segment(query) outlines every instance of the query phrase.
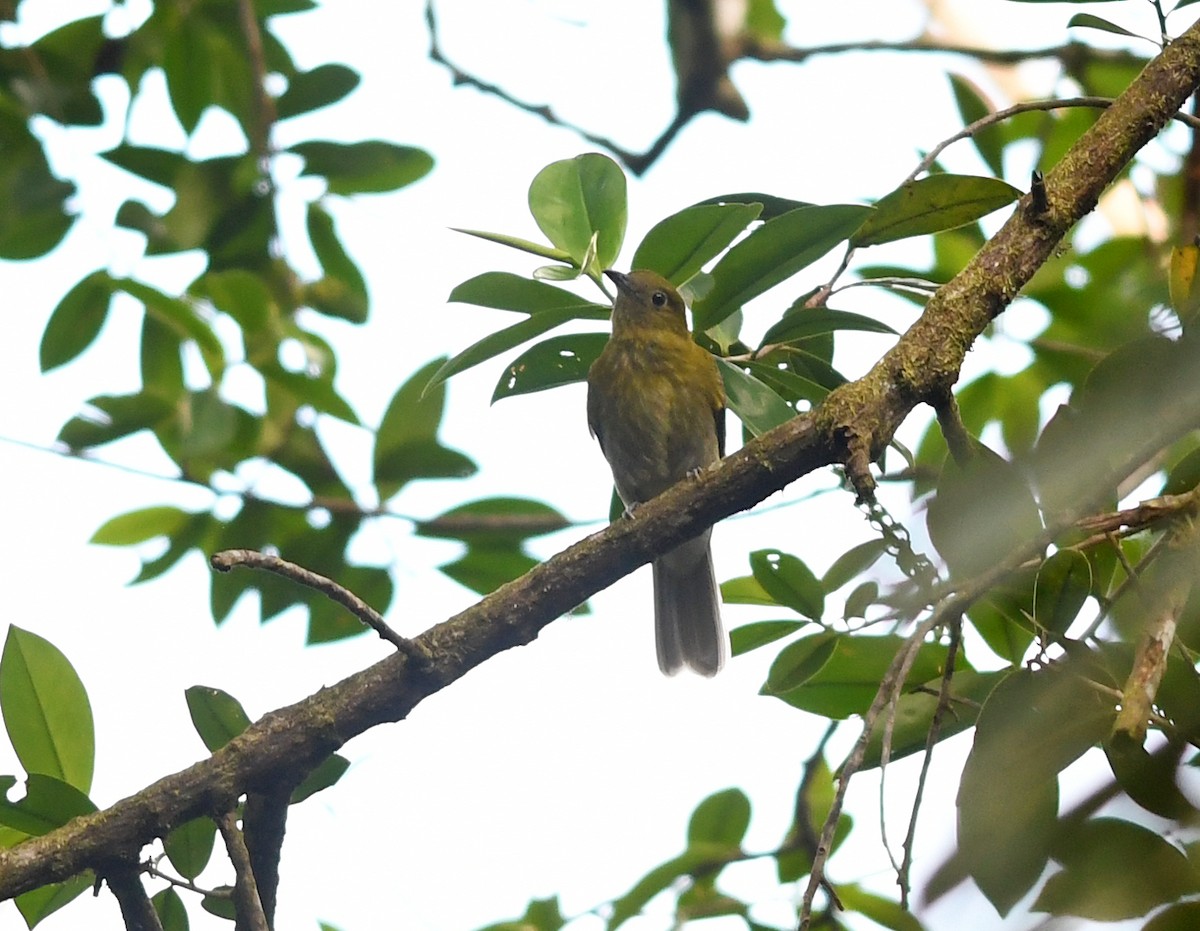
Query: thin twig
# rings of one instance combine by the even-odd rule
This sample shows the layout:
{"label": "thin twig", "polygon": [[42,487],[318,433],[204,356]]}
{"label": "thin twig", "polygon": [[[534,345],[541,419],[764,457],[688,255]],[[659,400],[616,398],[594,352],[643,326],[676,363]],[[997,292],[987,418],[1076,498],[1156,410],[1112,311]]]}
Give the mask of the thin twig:
{"label": "thin twig", "polygon": [[[1061,98],[1027,101],[990,113],[971,123],[953,135],[935,145],[905,180],[906,184],[930,169],[944,150],[954,143],[970,137],[984,129],[1022,113],[1070,108],[1086,108],[1105,109],[1113,105],[1114,99],[1100,96],[1081,96],[1072,98]],[[1195,130],[1200,128],[1200,119],[1188,113],[1178,112],[1171,118]]]}
{"label": "thin twig", "polygon": [[238,0],[238,11],[239,25],[244,39],[253,78],[251,126],[247,127],[250,147],[257,161],[262,178],[268,186],[272,185],[270,163],[272,154],[271,143],[271,130],[275,120],[275,104],[266,87],[267,69],[259,20],[254,8],[253,0]]}
{"label": "thin twig", "polygon": [[418,661],[424,660],[413,642],[403,637],[390,628],[379,613],[356,595],[333,580],[276,556],[246,549],[229,549],[212,555],[210,562],[214,569],[221,572],[227,572],[237,567],[245,567],[270,571],[299,584],[314,589],[348,610],[363,623],[373,629],[383,639],[391,643],[411,658]]}
{"label": "thin twig", "polygon": [[950,687],[961,642],[962,627],[960,615],[958,623],[951,625],[946,665],[940,684],[938,699],[927,735],[926,745],[909,823],[903,846],[904,855],[897,879],[901,892],[901,907],[909,908],[910,884],[909,879],[914,856],[916,827],[935,746],[939,742],[941,725],[945,714],[950,708],[952,699]]}
{"label": "thin twig", "polygon": [[250,862],[250,857],[233,811],[226,811],[216,819],[217,824],[235,872],[233,899],[238,926],[249,931],[270,931],[263,910]]}

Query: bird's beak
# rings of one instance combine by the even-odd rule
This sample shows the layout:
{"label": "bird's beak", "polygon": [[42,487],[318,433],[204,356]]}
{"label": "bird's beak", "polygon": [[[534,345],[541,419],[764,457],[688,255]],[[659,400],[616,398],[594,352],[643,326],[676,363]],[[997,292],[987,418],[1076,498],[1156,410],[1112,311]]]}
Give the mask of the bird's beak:
{"label": "bird's beak", "polygon": [[627,275],[612,269],[603,270],[603,274],[611,280],[615,284],[619,291],[627,291],[629,287]]}

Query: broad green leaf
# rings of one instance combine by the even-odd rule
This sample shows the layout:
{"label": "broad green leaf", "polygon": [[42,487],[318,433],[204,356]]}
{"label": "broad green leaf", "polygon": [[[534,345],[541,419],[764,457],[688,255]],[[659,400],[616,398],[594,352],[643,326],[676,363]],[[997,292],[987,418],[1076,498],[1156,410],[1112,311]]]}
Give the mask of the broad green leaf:
{"label": "broad green leaf", "polygon": [[40,370],[45,373],[74,359],[93,343],[107,319],[113,292],[113,281],[106,272],[98,271],[89,275],[72,287],[57,305],[46,325],[39,348]]}
{"label": "broad green leaf", "polygon": [[420,179],[433,168],[433,158],[423,150],[379,140],[344,143],[325,141],[310,141],[296,144],[287,149],[305,159],[304,175],[325,177],[330,193],[344,195],[389,192],[406,186]]}
{"label": "broad green leaf", "polygon": [[585,380],[590,367],[608,342],[608,333],[579,333],[552,337],[538,343],[523,353],[509,365],[496,386],[491,399],[493,403],[501,399],[548,389]]}
{"label": "broad green leaf", "polygon": [[721,595],[723,603],[732,604],[780,605],[764,588],[754,576],[750,575],[729,580],[720,584]]}
{"label": "broad green leaf", "polygon": [[104,444],[144,429],[151,428],[172,417],[176,411],[174,405],[149,395],[131,395],[127,396],[100,396],[88,400],[88,410],[67,422],[60,431],[57,440],[73,450],[81,450]]}
{"label": "broad green leaf", "polygon": [[537,565],[539,561],[525,553],[517,546],[509,544],[493,545],[470,545],[466,553],[457,559],[439,566],[440,571],[461,585],[481,595],[489,594],[501,586],[521,576]]}
{"label": "broad green leaf", "polygon": [[[207,298],[217,310],[229,315],[246,331],[252,333],[267,327],[271,319],[275,301],[263,278],[258,275],[243,269],[231,269],[220,272],[209,272],[197,280],[192,287],[192,293]],[[262,361],[251,358],[252,362]]]}
{"label": "broad green leaf", "polygon": [[511,497],[492,497],[457,506],[432,519],[415,523],[415,530],[420,536],[460,540],[469,544],[514,544],[566,528],[570,524],[560,512],[541,501]]}
{"label": "broad green leaf", "polygon": [[595,257],[596,271],[609,268],[619,253],[624,238],[626,222],[626,178],[620,167],[609,157],[594,153],[589,153],[555,162],[542,169],[531,182],[528,199],[530,210],[539,227],[553,245],[566,252],[582,267],[594,234],[599,234]]}
{"label": "broad green leaf", "polygon": [[126,278],[114,280],[113,285],[143,303],[146,311],[179,334],[181,338],[193,340],[199,350],[214,383],[219,383],[225,369],[225,356],[224,349],[212,328],[188,301],[170,296],[155,288],[141,282]]}
{"label": "broad green leaf", "polygon": [[[489,925],[478,931],[559,931],[569,922],[563,917],[557,897],[541,900],[532,900],[525,913],[520,919],[501,922]],[[321,931],[338,931],[340,930],[322,923]]]}
{"label": "broad green leaf", "polygon": [[851,242],[856,247],[870,246],[964,226],[1018,199],[1022,195],[1019,190],[997,178],[936,174],[903,185],[877,202],[876,210],[853,236]]}
{"label": "broad green leaf", "polygon": [[867,609],[872,605],[879,601],[879,584],[873,580],[864,582],[855,587],[845,599],[843,611],[843,619],[848,620],[852,618],[865,618]]}
{"label": "broad green leaf", "polygon": [[1136,38],[1141,38],[1138,34],[1130,31],[1104,18],[1085,13],[1074,14],[1067,23],[1068,28],[1075,27],[1091,28],[1117,35]]}
{"label": "broad green leaf", "polygon": [[123,144],[114,149],[101,153],[101,157],[126,171],[166,188],[174,188],[177,176],[192,165],[187,156],[180,152],[160,148]]}
{"label": "broad green leaf", "polygon": [[[974,457],[962,468],[952,458],[946,461],[935,498],[929,503],[927,521],[930,535],[938,551],[956,577],[966,578],[985,570],[1036,538],[1042,527],[1039,509],[1021,470],[981,444],[974,444]],[[986,534],[977,533],[979,527],[989,528]]]}
{"label": "broad green leaf", "polygon": [[759,203],[693,206],[662,220],[649,231],[635,251],[631,265],[632,269],[652,269],[678,286],[692,278],[710,260],[718,255],[758,217],[763,209]]}
{"label": "broad green leaf", "polygon": [[[96,805],[79,789],[55,777],[32,772],[27,779],[25,796],[17,802],[10,802],[5,795],[0,797],[0,824],[30,836],[41,836],[66,824],[76,817],[98,811]],[[15,782],[12,776],[0,777],[5,793]]]}
{"label": "broad green leaf", "polygon": [[[957,107],[964,123],[968,126],[992,113],[994,109],[974,82],[958,74],[950,74],[949,79]],[[1004,136],[1002,128],[996,124],[975,132],[971,137],[971,142],[991,172],[999,178],[1003,175]]]}
{"label": "broad green leaf", "polygon": [[1153,829],[1109,816],[1070,825],[1053,846],[1053,855],[1063,868],[1050,877],[1033,906],[1035,910],[1061,916],[1074,916],[1101,922],[1138,918],[1157,907],[1197,891],[1197,878],[1184,853]]}
{"label": "broad green leaf", "polygon": [[1175,904],[1157,914],[1143,926],[1142,931],[1191,931],[1200,926],[1200,901],[1189,901]]}
{"label": "broad green leaf", "polygon": [[[761,693],[779,698],[793,707],[827,717],[841,719],[866,712],[874,699],[880,684],[898,653],[905,645],[904,637],[819,633],[798,639],[783,649],[774,662]],[[905,684],[906,688],[925,683],[941,675],[946,661],[947,649],[939,644],[927,643],[920,646]]]}
{"label": "broad green leaf", "polygon": [[320,374],[313,376],[306,371],[287,371],[275,361],[259,365],[258,371],[271,386],[282,389],[294,399],[298,405],[309,405],[318,413],[327,414],[352,425],[359,425],[359,419],[351,406],[336,390],[331,379]]}
{"label": "broad green leaf", "polygon": [[17,907],[28,928],[32,928],[50,915],[93,887],[96,881],[95,877],[90,870],[62,882],[49,884],[19,895],[14,900]]}
{"label": "broad green leaf", "polygon": [[153,895],[151,901],[157,915],[163,931],[190,931],[190,927],[185,906],[177,892],[170,886]]}
{"label": "broad green leaf", "polygon": [[171,506],[158,506],[133,511],[111,518],[95,531],[89,542],[99,545],[122,546],[134,545],[161,536],[171,537],[193,517],[193,513]]}
{"label": "broad green leaf", "polygon": [[978,717],[972,749],[964,769],[957,798],[959,852],[966,869],[995,908],[1005,916],[1042,875],[1049,855],[1051,838],[1057,830],[1058,795],[1057,774],[1108,734],[1115,714],[1112,699],[1101,696],[1069,662],[1035,671],[1019,670],[1009,675],[993,689]]}
{"label": "broad green leaf", "polygon": [[857,884],[840,884],[835,887],[838,898],[845,912],[860,914],[882,927],[896,931],[923,931],[924,926],[918,918],[895,900],[867,891]]}
{"label": "broad green leaf", "polygon": [[410,481],[420,478],[461,477],[472,474],[476,468],[473,462],[462,453],[443,446],[437,438],[445,408],[445,386],[432,380],[443,366],[444,359],[435,359],[417,372],[399,387],[389,403],[376,434],[373,462],[373,478],[381,500],[388,500]]}
{"label": "broad green leaf", "polygon": [[695,848],[689,847],[684,853],[654,868],[637,882],[630,891],[612,902],[606,931],[613,931],[630,919],[640,914],[650,900],[681,878],[689,876],[695,871],[705,866],[711,866],[712,856],[708,849],[699,847]]}
{"label": "broad green leaf", "polygon": [[564,250],[534,242],[518,237],[503,234],[464,228],[452,228],[454,231],[506,246],[545,258],[563,262],[571,262],[571,255]]}
{"label": "broad green leaf", "polygon": [[803,561],[793,555],[772,549],[763,549],[750,554],[750,564],[754,577],[777,603],[791,608],[798,613],[814,621],[820,622],[823,613],[825,592],[820,582]]}
{"label": "broad green leaf", "polygon": [[446,362],[431,376],[426,391],[439,386],[446,380],[454,375],[473,367],[580,316],[578,312],[573,309],[544,311],[503,329],[492,333],[473,344]]}
{"label": "broad green leaf", "polygon": [[872,539],[856,545],[838,557],[826,572],[821,581],[824,592],[833,592],[845,585],[872,566],[887,550],[887,542],[882,539]]}
{"label": "broad green leaf", "polygon": [[580,319],[607,319],[611,309],[608,305],[586,300],[573,292],[543,282],[504,272],[489,272],[477,276],[456,286],[447,298],[449,302],[467,303],[497,309],[514,311],[532,315],[548,312],[562,312],[571,311]]}
{"label": "broad green leaf", "polygon": [[[26,115],[10,104],[7,109],[0,107],[0,153],[0,200],[6,207],[0,214],[0,259],[17,261],[38,258],[60,244],[73,224],[75,218],[67,212],[67,201],[76,193],[75,185],[57,178],[51,171],[40,141],[30,133]],[[12,75],[7,82],[16,80]]]}
{"label": "broad green leaf", "polygon": [[737,204],[746,205],[760,205],[762,209],[759,219],[767,221],[799,208],[815,206],[811,203],[758,192],[741,192],[710,197],[692,206]]}
{"label": "broad green leaf", "polygon": [[1039,568],[1035,587],[1034,610],[1034,621],[1050,633],[1065,634],[1090,594],[1092,585],[1091,568],[1087,558],[1075,550],[1061,550],[1048,558]]}
{"label": "broad green leaf", "polygon": [[213,753],[244,731],[251,723],[240,703],[228,693],[216,688],[201,686],[192,686],[185,690],[186,701],[193,724],[208,750]]}
{"label": "broad green leaf", "polygon": [[733,853],[738,850],[748,828],[751,815],[751,804],[749,798],[740,789],[732,788],[714,793],[702,801],[694,811],[689,822],[687,835],[689,848],[707,844],[729,847]]}
{"label": "broad green leaf", "polygon": [[739,366],[719,358],[717,362],[721,373],[727,398],[728,407],[735,413],[753,436],[758,436],[792,419],[796,413],[795,409],[782,398],[771,388],[754,376],[742,370]]}
{"label": "broad green leaf", "polygon": [[784,17],[780,14],[774,0],[749,0],[746,10],[744,24],[746,31],[761,40],[780,41],[787,23]]}
{"label": "broad green leaf", "polygon": [[290,800],[290,804],[297,804],[305,800],[318,792],[330,787],[338,782],[350,766],[350,761],[338,754],[331,754],[307,775],[292,793]]}
{"label": "broad green leaf", "polygon": [[216,830],[216,823],[210,817],[199,817],[186,822],[170,831],[164,839],[164,850],[173,867],[186,879],[195,880],[209,863],[214,845]]}
{"label": "broad green leaf", "polygon": [[[732,655],[737,656],[779,640],[802,629],[806,624],[802,622],[788,620],[758,621],[733,629],[730,633]],[[724,584],[721,591],[724,593]],[[723,599],[728,603],[729,599]]]}
{"label": "broad green leaf", "polygon": [[[747,362],[742,364],[752,375],[782,398],[788,404],[804,400],[815,406],[827,396],[831,388],[814,378],[799,374],[792,370],[761,362]],[[801,364],[795,367],[806,368],[807,357],[800,351],[789,352],[792,363],[801,360]],[[826,373],[830,373],[836,377],[841,378],[833,369],[825,366]],[[821,379],[827,380],[823,372]]]}
{"label": "broad green leaf", "polygon": [[361,76],[356,72],[343,64],[327,63],[318,66],[307,72],[296,74],[289,79],[287,89],[275,102],[276,117],[280,120],[311,112],[338,102],[352,92],[360,84]]}
{"label": "broad green leaf", "polygon": [[39,635],[11,625],[0,658],[0,707],[9,738],[18,759],[27,773],[54,777],[86,794],[91,787],[95,753],[93,715],[85,688],[71,664],[59,649]]}
{"label": "broad green leaf", "polygon": [[[896,705],[892,725],[889,761],[894,761],[925,750],[929,733],[937,707],[941,678],[928,683],[928,690],[903,694]],[[959,668],[952,676],[950,686],[950,704],[942,715],[939,726],[938,739],[943,740],[974,726],[981,706],[995,686],[1007,676],[1006,670],[981,673],[969,668]],[[861,768],[865,770],[882,765],[883,747],[887,712],[877,720],[869,738]]]}
{"label": "broad green leaf", "polygon": [[760,347],[808,338],[816,335],[844,330],[890,334],[897,335],[895,330],[889,326],[864,315],[821,307],[805,308],[794,304],[780,321],[770,327],[760,342]]}
{"label": "broad green leaf", "polygon": [[730,249],[711,270],[715,283],[713,290],[692,307],[697,330],[706,330],[716,325],[754,298],[800,271],[849,238],[872,212],[873,208],[854,205],[801,207],[768,221]]}
{"label": "broad green leaf", "polygon": [[359,269],[345,249],[337,234],[332,216],[316,202],[309,205],[307,223],[307,229],[310,241],[327,279],[339,283],[345,293],[342,299],[335,302],[322,302],[323,306],[315,308],[357,323],[365,323],[368,313],[368,298],[366,284]]}

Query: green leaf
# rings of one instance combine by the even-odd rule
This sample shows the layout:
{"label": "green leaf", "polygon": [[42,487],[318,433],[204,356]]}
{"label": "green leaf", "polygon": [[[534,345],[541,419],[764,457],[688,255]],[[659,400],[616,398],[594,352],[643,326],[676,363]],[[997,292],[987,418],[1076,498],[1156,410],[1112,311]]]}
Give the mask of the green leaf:
{"label": "green leaf", "polygon": [[[896,655],[905,645],[905,639],[895,635],[881,636],[852,635],[823,632],[799,639],[783,649],[774,662],[761,693],[779,698],[793,707],[827,717],[841,719],[867,711]],[[905,683],[906,687],[920,685],[940,676],[945,666],[947,651],[941,644],[927,643],[920,647]]]}
{"label": "green leaf", "polygon": [[540,244],[518,237],[478,230],[462,228],[452,228],[454,231],[499,244],[503,245],[541,257],[563,262],[570,262],[571,258],[570,254],[564,250]]}
{"label": "green leaf", "polygon": [[190,931],[186,908],[178,894],[172,887],[167,887],[154,895],[151,901],[160,922],[162,931]]}
{"label": "green leaf", "polygon": [[872,566],[887,550],[887,542],[882,539],[871,539],[855,546],[838,557],[830,567],[821,581],[821,586],[825,592],[833,592],[845,585]]}
{"label": "green leaf", "polygon": [[345,758],[337,754],[331,754],[309,773],[291,794],[290,804],[297,804],[317,793],[337,783],[350,766],[350,762]]}
{"label": "green leaf", "polygon": [[58,648],[40,636],[11,625],[0,658],[0,710],[16,756],[27,773],[52,776],[85,793],[90,789],[93,773],[95,752],[93,715],[85,688],[71,664]]}
{"label": "green leaf", "polygon": [[[59,244],[73,225],[74,218],[67,213],[66,203],[76,192],[75,185],[58,179],[51,171],[40,141],[29,132],[26,116],[14,108],[0,110],[0,183],[0,202],[6,206],[0,213],[0,259],[19,261],[41,257]],[[5,83],[16,80],[10,75]]]}
{"label": "green leaf", "polygon": [[718,255],[758,217],[762,210],[761,204],[696,205],[665,218],[650,230],[636,249],[630,266],[634,269],[652,269],[677,285],[681,285],[699,272],[704,264]]}
{"label": "green leaf", "polygon": [[537,565],[539,561],[523,552],[519,547],[510,545],[485,545],[471,545],[465,554],[458,559],[439,566],[439,570],[461,585],[481,595],[489,594],[501,586],[521,576]]}
{"label": "green leaf", "polygon": [[857,884],[839,884],[835,889],[841,905],[847,912],[860,914],[881,926],[896,931],[921,931],[924,927],[918,918],[897,902],[882,896],[867,891]]}
{"label": "green leaf", "polygon": [[630,891],[612,902],[606,931],[613,931],[630,919],[640,914],[649,901],[680,878],[690,876],[695,871],[711,863],[711,857],[708,850],[701,848],[690,848],[682,854],[656,867],[639,880]]}
{"label": "green leaf", "polygon": [[1200,901],[1190,901],[1175,904],[1157,914],[1143,926],[1142,931],[1191,931],[1200,926]]}
{"label": "green leaf", "polygon": [[351,143],[320,141],[301,142],[287,150],[305,159],[304,176],[321,176],[326,178],[329,192],[342,195],[390,192],[406,186],[420,179],[433,168],[433,158],[423,150],[379,140]]}
{"label": "green leaf", "polygon": [[565,529],[570,524],[559,511],[540,501],[511,497],[492,497],[457,506],[432,519],[415,523],[415,532],[421,536],[460,540],[469,544],[516,544],[528,539]]}
{"label": "green leaf", "polygon": [[1035,586],[1034,619],[1045,630],[1058,634],[1065,634],[1089,596],[1092,586],[1091,567],[1086,557],[1074,550],[1061,550],[1048,558],[1039,569]]}
{"label": "green leaf", "polygon": [[1070,826],[1053,848],[1053,855],[1064,868],[1049,878],[1033,906],[1035,910],[1057,915],[1075,916],[1096,921],[1115,921],[1140,917],[1157,907],[1197,891],[1197,878],[1185,855],[1165,838],[1145,827],[1112,817],[1097,818]]}
{"label": "green leaf", "polygon": [[251,723],[240,703],[228,693],[216,688],[201,686],[191,686],[184,692],[194,727],[210,752],[214,752],[244,731]]}
{"label": "green leaf", "polygon": [[763,209],[758,219],[765,221],[773,219],[797,208],[815,206],[809,202],[799,201],[759,192],[742,192],[720,195],[703,200],[692,206],[723,205],[729,204],[758,205]]}
{"label": "green leaf", "polygon": [[81,450],[101,445],[142,430],[154,427],[173,417],[176,408],[171,403],[149,395],[140,394],[125,396],[98,396],[87,401],[90,410],[71,419],[61,428],[57,440],[73,450]]}
{"label": "green leaf", "polygon": [[[751,575],[737,578],[721,583],[720,588],[723,603],[728,604],[751,604],[776,606],[780,604],[766,591],[758,580]],[[621,512],[621,508],[617,509],[617,517]]]}
{"label": "green leaf", "polygon": [[875,212],[852,237],[851,242],[854,247],[864,247],[956,228],[970,223],[1018,199],[1022,195],[1019,190],[998,178],[937,174],[906,183],[877,202]]}
{"label": "green leaf", "polygon": [[871,213],[873,208],[854,205],[801,207],[768,221],[730,249],[711,270],[715,283],[713,290],[693,306],[696,330],[703,331],[715,326],[750,300],[790,277],[823,256],[840,243],[849,239]]}
{"label": "green leaf", "polygon": [[32,928],[48,916],[69,903],[80,895],[94,886],[96,879],[90,870],[59,883],[52,883],[19,895],[14,901],[28,928]]}
{"label": "green leaf", "polygon": [[792,419],[796,413],[795,409],[770,387],[738,366],[718,357],[717,362],[723,381],[728,406],[738,417],[753,436],[758,436]]}
{"label": "green leaf", "polygon": [[793,555],[772,549],[754,551],[750,556],[750,565],[755,578],[777,603],[787,606],[807,618],[819,622],[823,614],[825,593],[820,582],[803,561]]}
{"label": "green leaf", "polygon": [[[230,269],[222,272],[210,272],[198,278],[191,288],[192,293],[207,298],[217,310],[229,315],[249,334],[267,328],[271,320],[275,302],[262,277],[243,269]],[[275,345],[272,340],[271,347],[274,351]]]}
{"label": "green leaf", "polygon": [[[960,75],[950,73],[949,78],[953,95],[962,120],[967,126],[990,115],[994,109],[974,82]],[[1003,176],[1003,163],[1004,141],[1003,131],[999,125],[992,125],[976,132],[971,137],[972,143],[991,172],[998,177]]]}
{"label": "green leaf", "polygon": [[[324,285],[325,292],[332,290],[334,282],[340,299],[333,301],[321,301],[317,309],[356,323],[364,323],[368,315],[368,297],[366,284],[360,270],[346,251],[337,234],[333,219],[319,204],[314,202],[308,206],[307,231],[317,257],[328,280]],[[320,297],[322,288],[317,288],[315,293]]]}
{"label": "green leaf", "polygon": [[442,359],[436,359],[419,370],[398,388],[387,408],[376,434],[373,461],[373,477],[381,502],[391,499],[408,483],[417,479],[466,477],[477,471],[474,462],[462,452],[445,447],[437,438],[445,406],[445,386],[433,380],[444,367]]}
{"label": "green leaf", "polygon": [[770,327],[760,342],[760,347],[808,338],[816,335],[844,330],[890,334],[897,335],[894,329],[883,323],[862,315],[823,307],[805,308],[794,304],[780,321]]}
{"label": "green leaf", "polygon": [[178,508],[169,506],[158,506],[128,512],[110,519],[95,531],[89,542],[99,545],[120,546],[134,545],[161,536],[171,537],[196,515]]}
{"label": "green leaf", "polygon": [[509,365],[494,389],[492,403],[504,398],[530,393],[584,381],[591,366],[608,342],[608,333],[578,333],[552,337],[536,344],[522,354]]}
{"label": "green leaf", "polygon": [[553,245],[566,252],[582,268],[594,235],[598,234],[595,257],[596,272],[609,268],[619,253],[624,238],[626,222],[626,178],[616,162],[604,155],[588,153],[573,158],[554,162],[542,169],[531,182],[528,199],[530,210],[538,226]]}
{"label": "green leaf", "polygon": [[964,866],[1000,915],[1006,915],[1042,875],[1049,855],[1049,844],[1057,828],[1058,796],[1057,774],[1109,733],[1115,714],[1111,699],[1103,698],[1069,662],[1035,671],[1019,670],[1006,677],[992,692],[979,715],[973,746],[963,772],[957,797],[959,852]]}
{"label": "green leaf", "polygon": [[[896,704],[891,726],[890,762],[919,752],[924,752],[936,710],[941,682],[940,678],[929,682],[927,691],[904,693]],[[952,676],[950,686],[950,704],[941,717],[938,734],[939,741],[969,729],[975,725],[981,707],[994,687],[1006,677],[1006,671],[980,673],[970,668],[959,668]],[[888,723],[886,714],[880,716],[870,734],[861,769],[866,770],[882,765],[885,730]]]}
{"label": "green leaf", "polygon": [[176,332],[181,338],[193,341],[199,350],[214,383],[220,382],[225,366],[224,348],[212,328],[188,301],[170,296],[157,289],[138,281],[126,278],[113,280],[113,286],[143,303],[146,312],[153,315],[162,323]]}
{"label": "green leaf", "polygon": [[580,319],[608,319],[611,308],[607,305],[589,301],[568,290],[513,274],[501,272],[488,272],[457,285],[446,299],[451,302],[467,303],[497,309],[514,311],[532,315],[548,312],[571,312]]}
{"label": "green leaf", "polygon": [[1117,35],[1136,38],[1142,38],[1141,36],[1103,18],[1087,13],[1074,14],[1067,23],[1068,28],[1075,27],[1091,28]]}
{"label": "green leaf", "polygon": [[287,89],[275,102],[276,118],[283,120],[328,106],[337,102],[349,95],[360,84],[361,76],[352,69],[342,64],[327,63],[318,66],[309,71],[294,75],[289,79]]}
{"label": "green leaf", "polygon": [[[784,620],[752,622],[734,629],[730,633],[732,656],[738,656],[769,644],[798,631],[807,625],[803,622]],[[721,590],[724,596],[724,584]],[[729,599],[722,597],[728,603]]]}
{"label": "green leaf", "polygon": [[[41,836],[66,824],[76,817],[98,811],[96,805],[79,789],[55,777],[32,772],[28,777],[26,795],[15,803],[8,800],[6,796],[0,797],[0,824],[30,836]],[[16,781],[12,776],[0,777],[5,793]]]}
{"label": "green leaf", "polygon": [[216,831],[216,823],[210,817],[199,817],[186,822],[170,831],[164,839],[164,848],[167,856],[173,866],[185,879],[195,880],[208,864],[213,850]]}
{"label": "green leaf", "polygon": [[751,804],[744,792],[734,787],[710,795],[697,806],[689,822],[687,835],[689,847],[710,844],[729,848],[733,854],[738,851],[748,828],[751,814]]}
{"label": "green leaf", "polygon": [[39,348],[40,370],[45,373],[74,359],[93,343],[107,319],[113,292],[113,281],[107,273],[98,271],[89,275],[72,287],[57,305],[46,325]]}
{"label": "green leaf", "polygon": [[[962,468],[952,458],[946,461],[935,498],[929,503],[927,523],[931,539],[955,576],[967,578],[987,569],[1003,559],[1019,547],[1028,545],[1042,529],[1040,512],[1021,470],[981,444],[974,444],[975,456]],[[980,527],[988,528],[986,535],[978,532]]]}

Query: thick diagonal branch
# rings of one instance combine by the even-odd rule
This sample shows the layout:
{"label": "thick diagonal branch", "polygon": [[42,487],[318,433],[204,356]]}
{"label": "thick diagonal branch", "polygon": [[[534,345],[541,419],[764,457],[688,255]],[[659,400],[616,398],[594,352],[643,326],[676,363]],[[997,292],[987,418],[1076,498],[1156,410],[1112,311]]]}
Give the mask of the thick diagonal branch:
{"label": "thick diagonal branch", "polygon": [[346,741],[372,727],[404,718],[417,704],[500,651],[531,642],[547,624],[629,572],[716,521],[750,507],[809,471],[834,462],[846,463],[863,494],[872,490],[866,466],[917,403],[938,399],[956,379],[966,350],[1050,255],[1070,226],[1093,208],[1102,190],[1177,110],[1200,81],[1200,24],[1192,27],[1165,50],[1046,176],[1046,208],[1034,213],[1023,200],[1005,227],[931,300],[921,318],[864,378],[836,390],[819,408],[763,436],[713,468],[641,506],[635,519],[622,521],[578,543],[458,615],[426,631],[415,641],[430,662],[419,670],[402,654],[394,655],[298,703],[270,713],[205,760],[107,808],[0,853],[0,898],[8,898],[51,881],[62,880],[102,860],[113,850],[136,848],[194,816],[227,809],[246,791],[264,788],[292,771],[306,771]]}

